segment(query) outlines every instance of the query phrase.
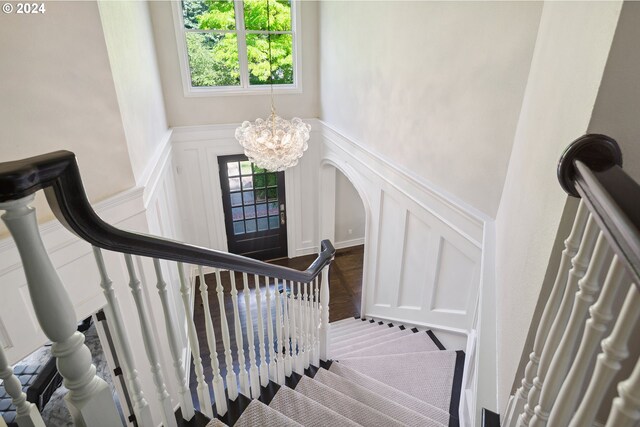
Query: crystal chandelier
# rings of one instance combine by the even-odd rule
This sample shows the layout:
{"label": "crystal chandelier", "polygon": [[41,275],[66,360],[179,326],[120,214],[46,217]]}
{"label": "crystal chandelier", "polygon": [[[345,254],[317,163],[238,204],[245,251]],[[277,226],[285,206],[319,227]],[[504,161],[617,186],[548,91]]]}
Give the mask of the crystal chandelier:
{"label": "crystal chandelier", "polygon": [[[271,115],[266,120],[259,118],[254,122],[244,121],[241,126],[236,129],[235,136],[244,149],[244,152],[248,159],[259,167],[271,171],[282,171],[297,164],[299,160],[307,149],[311,126],[305,123],[299,118],[288,120],[284,119],[276,114],[274,101],[271,44],[271,36],[269,31],[268,35],[269,59],[269,77],[271,100]],[[267,1],[267,24],[270,32],[270,21],[269,1]]]}

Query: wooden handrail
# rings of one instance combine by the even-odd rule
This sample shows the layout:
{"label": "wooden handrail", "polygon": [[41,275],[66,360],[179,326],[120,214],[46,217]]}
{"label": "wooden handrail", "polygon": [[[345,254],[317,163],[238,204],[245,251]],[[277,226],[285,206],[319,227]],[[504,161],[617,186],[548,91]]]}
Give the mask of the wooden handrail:
{"label": "wooden handrail", "polygon": [[236,271],[298,282],[311,282],[335,256],[335,249],[329,240],[322,240],[320,254],[304,272],[233,254],[147,235],[121,230],[106,223],[95,213],[88,200],[82,182],[75,154],[68,151],[58,151],[47,154],[16,161],[0,163],[0,203],[25,197],[39,190],[44,190],[48,202],[58,220],[68,229],[82,239],[97,247],[112,251]]}
{"label": "wooden handrail", "polygon": [[590,134],[576,139],[564,152],[558,165],[558,177],[561,185],[569,195],[582,198],[592,216],[599,226],[616,254],[623,261],[636,286],[640,289],[640,186],[622,168],[622,154],[616,141],[606,135]]}

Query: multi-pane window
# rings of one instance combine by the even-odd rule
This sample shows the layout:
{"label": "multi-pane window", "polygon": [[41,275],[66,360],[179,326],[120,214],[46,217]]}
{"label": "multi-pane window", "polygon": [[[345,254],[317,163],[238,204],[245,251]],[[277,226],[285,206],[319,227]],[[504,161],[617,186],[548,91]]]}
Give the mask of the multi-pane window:
{"label": "multi-pane window", "polygon": [[227,163],[227,174],[229,183],[231,211],[234,235],[278,229],[280,225],[280,216],[278,192],[277,174],[258,167],[249,161],[235,161]]}
{"label": "multi-pane window", "polygon": [[183,0],[181,8],[181,30],[183,37],[188,74],[187,78],[190,89],[210,89],[243,90],[260,88],[272,83],[281,87],[296,88],[295,11],[291,0]]}

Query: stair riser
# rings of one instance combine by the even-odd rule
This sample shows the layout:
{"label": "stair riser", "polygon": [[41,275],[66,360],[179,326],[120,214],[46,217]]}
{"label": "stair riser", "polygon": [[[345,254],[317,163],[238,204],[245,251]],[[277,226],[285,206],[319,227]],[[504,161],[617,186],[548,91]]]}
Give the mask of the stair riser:
{"label": "stair riser", "polygon": [[407,330],[403,331],[397,328],[381,328],[365,333],[357,334],[339,339],[340,340],[331,340],[331,344],[332,348],[339,348],[356,344],[361,343],[367,342],[376,337],[381,336],[379,337],[386,336],[397,333],[401,333],[405,334],[412,333]]}

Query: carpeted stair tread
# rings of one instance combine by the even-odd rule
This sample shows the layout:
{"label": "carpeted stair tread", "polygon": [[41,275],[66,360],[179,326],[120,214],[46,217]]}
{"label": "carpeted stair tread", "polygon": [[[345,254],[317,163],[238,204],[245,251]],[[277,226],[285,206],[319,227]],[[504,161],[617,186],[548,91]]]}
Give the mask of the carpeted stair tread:
{"label": "carpeted stair tread", "polygon": [[348,327],[338,329],[330,328],[331,338],[336,339],[361,331],[368,330],[372,330],[380,327],[381,325],[369,323],[370,322],[360,322],[362,323],[357,323]]}
{"label": "carpeted stair tread", "polygon": [[432,351],[430,352],[410,353],[393,355],[354,357],[342,360],[338,360],[340,364],[347,366],[363,374],[375,379],[446,411],[449,410],[456,363],[456,351]]}
{"label": "carpeted stair tread", "polygon": [[268,426],[291,427],[301,427],[301,424],[298,423],[272,408],[257,400],[253,400],[245,410],[234,425],[234,427],[247,427]]}
{"label": "carpeted stair tread", "polygon": [[372,427],[402,427],[403,424],[395,420],[387,415],[356,400],[319,382],[305,376],[298,384],[295,390],[300,393],[340,414],[349,419],[363,426]]}
{"label": "carpeted stair tread", "polygon": [[387,342],[400,337],[409,335],[413,335],[413,332],[406,330],[401,330],[397,328],[388,328],[390,332],[371,335],[356,339],[354,337],[353,341],[343,343],[342,345],[336,344],[332,345],[331,350],[331,355],[332,359],[339,359],[340,355],[354,351],[360,348]]}
{"label": "carpeted stair tread", "polygon": [[444,427],[445,425],[429,418],[415,411],[388,399],[354,382],[335,374],[329,370],[320,369],[314,378],[314,380],[327,386],[333,390],[337,391],[374,409],[409,427]]}
{"label": "carpeted stair tread", "polygon": [[220,420],[216,418],[215,418],[209,422],[206,426],[207,427],[228,427],[227,424],[224,423]]}
{"label": "carpeted stair tread", "polygon": [[356,427],[360,425],[305,396],[287,387],[281,387],[272,400],[269,406],[291,419],[306,427],[344,426],[349,427]]}
{"label": "carpeted stair tread", "polygon": [[398,328],[391,328],[378,326],[369,330],[365,330],[351,334],[347,336],[336,339],[331,339],[331,344],[333,348],[341,347],[345,345],[349,345],[353,343],[363,342],[375,337],[388,335],[399,332],[406,333],[411,333],[407,330],[403,331]]}
{"label": "carpeted stair tread", "polygon": [[339,320],[329,323],[334,327],[348,325],[352,324],[357,321],[361,321],[361,319],[359,318],[351,317]]}
{"label": "carpeted stair tread", "polygon": [[448,412],[416,398],[408,394],[365,375],[342,364],[334,362],[329,369],[330,372],[347,379],[355,383],[380,396],[414,411],[440,423],[448,426],[450,417]]}
{"label": "carpeted stair tread", "polygon": [[[390,339],[384,342],[361,347],[351,352],[345,353],[341,353],[339,357],[343,359],[349,357],[355,357],[373,355],[385,355],[432,351],[441,351],[430,337],[423,332],[401,336],[397,338]],[[337,358],[338,356],[334,354],[333,357]]]}

